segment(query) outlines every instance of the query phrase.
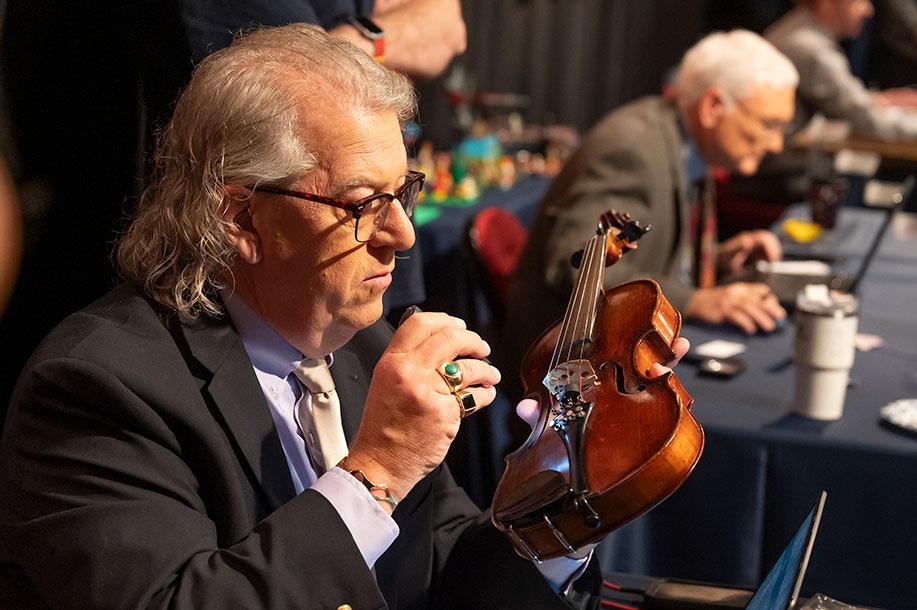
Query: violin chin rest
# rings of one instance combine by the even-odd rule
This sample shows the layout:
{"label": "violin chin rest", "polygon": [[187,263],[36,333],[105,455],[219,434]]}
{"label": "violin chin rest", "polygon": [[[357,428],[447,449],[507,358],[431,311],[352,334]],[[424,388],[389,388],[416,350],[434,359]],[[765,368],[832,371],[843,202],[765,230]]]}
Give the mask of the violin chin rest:
{"label": "violin chin rest", "polygon": [[570,489],[563,474],[554,470],[546,470],[538,473],[511,489],[501,483],[496,492],[493,503],[493,512],[495,519],[503,523],[515,522],[521,519],[529,518],[536,522],[542,520],[538,511],[563,497]]}

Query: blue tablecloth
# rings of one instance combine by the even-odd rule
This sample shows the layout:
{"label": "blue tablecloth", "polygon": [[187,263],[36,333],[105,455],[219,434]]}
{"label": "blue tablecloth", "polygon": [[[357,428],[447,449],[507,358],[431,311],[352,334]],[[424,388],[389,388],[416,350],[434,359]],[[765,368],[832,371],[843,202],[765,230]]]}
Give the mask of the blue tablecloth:
{"label": "blue tablecloth", "polygon": [[[706,430],[706,448],[699,464],[684,486],[659,507],[614,534],[602,548],[603,569],[662,576],[689,578],[753,587],[758,584],[823,488],[829,498],[802,593],[822,592],[840,600],[890,608],[917,608],[917,439],[882,425],[877,414],[881,406],[899,398],[917,398],[917,235],[904,236],[917,218],[902,215],[888,234],[860,289],[860,331],[881,335],[887,345],[867,353],[857,352],[843,418],[835,422],[815,422],[787,412],[793,391],[792,324],[780,333],[747,337],[729,329],[688,325],[683,333],[696,345],[712,339],[729,339],[747,343],[745,372],[730,380],[700,377],[690,365],[680,365],[678,374],[695,399],[694,413]],[[882,217],[877,211],[844,208],[839,227],[810,248],[813,252],[845,256],[837,265],[849,271],[855,269]]]}
{"label": "blue tablecloth", "polygon": [[[473,330],[480,332],[487,340],[494,340],[488,333],[489,310],[464,257],[462,243],[470,221],[480,211],[489,206],[499,206],[511,212],[527,226],[531,224],[539,202],[550,183],[548,179],[536,175],[521,178],[510,190],[489,189],[483,192],[479,202],[471,207],[441,207],[439,215],[433,220],[423,224],[417,230],[417,240],[423,256],[424,282],[427,298],[421,306],[424,310],[445,312],[465,319]],[[515,418],[513,407],[498,390],[498,398],[486,411],[465,420],[446,460],[456,479],[482,509],[487,507],[503,469],[503,455],[511,446],[510,426]]]}
{"label": "blue tablecloth", "polygon": [[[677,371],[695,400],[695,412],[706,430],[706,449],[697,468],[683,487],[656,509],[613,534],[599,550],[604,570],[648,575],[688,578],[755,588],[823,489],[829,491],[826,510],[802,594],[821,592],[841,600],[890,608],[917,608],[917,563],[911,549],[917,547],[917,440],[880,425],[877,409],[890,401],[917,395],[917,235],[904,235],[917,218],[907,215],[889,231],[860,289],[860,331],[881,335],[887,344],[876,351],[857,354],[843,419],[829,423],[814,422],[787,413],[794,378],[791,360],[792,324],[781,333],[748,337],[726,328],[687,325],[683,333],[696,345],[717,337],[746,342],[746,372],[730,380],[699,377],[691,366],[683,363]],[[504,205],[528,224],[549,182],[529,177],[508,192],[490,191],[476,207],[444,209],[440,217],[418,229],[418,239],[423,250],[428,307],[467,317],[471,304],[466,288],[455,278],[462,235],[472,214],[488,205]],[[512,407],[501,398],[487,411],[465,422],[448,460],[457,477],[479,504],[486,504],[499,475],[509,437],[505,429]],[[786,249],[838,256],[837,271],[853,273],[882,219],[880,212],[844,208],[838,228],[804,249],[787,245]]]}
{"label": "blue tablecloth", "polygon": [[499,206],[511,212],[527,226],[533,220],[537,205],[549,184],[548,180],[538,176],[527,176],[518,181],[510,190],[504,191],[494,188],[485,190],[477,204],[469,207],[452,207],[442,206],[438,217],[418,228],[417,237],[424,264],[424,283],[427,296],[426,309],[444,311],[478,324],[486,322],[489,318],[479,297],[475,292],[475,278],[469,276],[469,270],[462,256],[462,243],[470,222],[478,212],[490,206]]}

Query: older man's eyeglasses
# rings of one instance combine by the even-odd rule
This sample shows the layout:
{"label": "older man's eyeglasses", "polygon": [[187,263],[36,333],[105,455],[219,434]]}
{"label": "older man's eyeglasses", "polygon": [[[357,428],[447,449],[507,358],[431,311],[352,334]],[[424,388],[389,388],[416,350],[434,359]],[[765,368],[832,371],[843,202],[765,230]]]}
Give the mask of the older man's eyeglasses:
{"label": "older man's eyeglasses", "polygon": [[744,115],[751,118],[756,124],[758,128],[757,135],[765,134],[773,137],[780,136],[784,136],[788,128],[788,124],[784,121],[778,119],[762,117],[756,112],[749,109],[744,103],[740,102],[735,105]]}
{"label": "older man's eyeglasses", "polygon": [[407,217],[411,217],[423,186],[424,176],[422,172],[410,171],[404,183],[392,193],[377,193],[353,202],[346,202],[324,196],[266,185],[252,186],[247,187],[250,191],[281,195],[310,201],[343,209],[350,213],[355,222],[354,236],[357,241],[363,243],[370,241],[375,237],[384,225],[392,202],[397,199],[402,207]]}

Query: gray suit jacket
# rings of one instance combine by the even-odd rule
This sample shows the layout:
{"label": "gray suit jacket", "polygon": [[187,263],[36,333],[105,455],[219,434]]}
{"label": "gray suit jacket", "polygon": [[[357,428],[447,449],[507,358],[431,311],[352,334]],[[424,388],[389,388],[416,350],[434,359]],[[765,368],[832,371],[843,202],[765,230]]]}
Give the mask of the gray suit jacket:
{"label": "gray suit jacket", "polygon": [[847,120],[855,134],[890,140],[917,140],[917,112],[879,107],[874,103],[872,95],[852,72],[844,51],[827,28],[817,20],[805,6],[797,6],[774,24],[765,33],[766,39],[790,59],[799,72],[800,80],[797,92],[797,107],[793,125],[794,132],[804,128],[815,113],[821,113],[830,119]]}
{"label": "gray suit jacket", "polygon": [[610,208],[629,212],[642,223],[652,225],[652,230],[639,241],[639,248],[606,270],[606,287],[639,277],[651,277],[660,283],[667,298],[679,309],[686,304],[694,290],[683,270],[690,264],[690,251],[685,233],[688,205],[687,169],[677,111],[671,104],[658,97],[646,97],[616,109],[595,126],[555,180],[539,207],[525,252],[510,285],[506,351],[501,360],[507,372],[507,389],[513,394],[512,382],[518,373],[523,352],[548,324],[562,317],[576,277],[576,271],[569,263],[571,254],[581,248],[594,232],[601,213]]}

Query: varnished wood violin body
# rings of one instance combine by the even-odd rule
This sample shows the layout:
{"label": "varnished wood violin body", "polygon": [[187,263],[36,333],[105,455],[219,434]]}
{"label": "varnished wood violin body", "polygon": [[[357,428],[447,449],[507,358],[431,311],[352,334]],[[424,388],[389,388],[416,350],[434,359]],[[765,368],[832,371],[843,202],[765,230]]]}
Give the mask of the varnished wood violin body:
{"label": "varnished wood violin body", "polygon": [[[608,223],[601,225],[592,252],[587,244],[577,286],[564,320],[546,331],[529,349],[523,363],[522,375],[528,397],[536,398],[541,405],[540,418],[526,442],[506,459],[506,468],[493,500],[492,522],[509,537],[520,556],[537,560],[565,555],[586,544],[602,540],[606,534],[657,505],[681,485],[697,463],[703,448],[703,430],[689,410],[693,401],[673,372],[651,379],[646,375],[653,363],[670,361],[674,356],[671,346],[680,333],[681,315],[667,300],[656,281],[645,279],[628,282],[605,292],[601,285],[607,256],[619,256],[635,245],[628,241],[634,232],[608,236]],[[619,214],[610,224],[618,228],[630,218]]]}

